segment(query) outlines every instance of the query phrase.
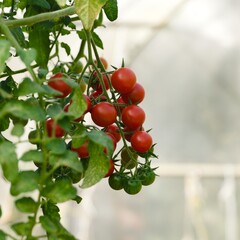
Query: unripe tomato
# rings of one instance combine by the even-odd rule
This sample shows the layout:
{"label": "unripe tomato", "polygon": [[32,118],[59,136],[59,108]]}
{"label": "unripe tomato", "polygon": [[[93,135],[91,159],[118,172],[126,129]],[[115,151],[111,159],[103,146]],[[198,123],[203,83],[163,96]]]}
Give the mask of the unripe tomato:
{"label": "unripe tomato", "polygon": [[115,107],[111,104],[107,102],[100,102],[93,106],[93,107],[91,111],[91,115],[93,122],[97,125],[102,127],[106,127],[114,123],[116,119],[117,115],[117,113]]}
{"label": "unripe tomato", "polygon": [[62,93],[61,95],[58,95],[55,97],[59,98],[63,98],[70,94],[72,90],[71,86],[68,85],[63,79],[65,76],[61,73],[56,73],[56,74],[52,76],[48,82],[48,86],[49,86],[54,89]]}
{"label": "unripe tomato", "polygon": [[112,176],[111,174],[108,180],[109,185],[112,189],[117,190],[121,190],[123,188],[123,184],[124,180],[123,176],[116,172],[117,173],[113,173]]}
{"label": "unripe tomato", "polygon": [[65,132],[63,128],[51,118],[49,118],[48,120],[47,118],[46,125],[47,133],[49,137],[53,137],[53,136],[58,138],[62,138],[60,137],[64,136]]}
{"label": "unripe tomato", "polygon": [[145,120],[145,112],[138,106],[134,105],[130,105],[126,107],[125,107],[122,112],[122,121],[127,128],[133,130],[137,129],[140,127],[141,127]]}
{"label": "unripe tomato", "polygon": [[124,191],[129,194],[132,195],[139,193],[142,187],[142,185],[141,180],[135,178],[131,178],[127,180],[124,184]]}
{"label": "unripe tomato", "polygon": [[71,67],[71,71],[76,74],[78,74],[82,72],[83,68],[83,63],[80,61],[77,62]]}
{"label": "unripe tomato", "polygon": [[126,94],[122,94],[121,96],[124,102],[132,104],[138,104],[143,101],[145,95],[145,91],[143,87],[138,83],[136,83],[132,90],[130,90],[132,91]]}
{"label": "unripe tomato", "polygon": [[136,167],[137,163],[138,156],[136,152],[134,151],[132,147],[125,147],[121,152],[121,164],[127,169],[131,169],[135,167]]}
{"label": "unripe tomato", "polygon": [[146,152],[151,148],[152,144],[152,138],[150,134],[144,131],[136,131],[131,138],[131,145],[134,150],[141,153],[145,153]]}
{"label": "unripe tomato", "polygon": [[112,74],[111,81],[113,86],[115,90],[121,94],[125,94],[130,92],[133,88],[136,83],[136,76],[134,72],[132,70],[128,68],[123,67],[118,69]]}

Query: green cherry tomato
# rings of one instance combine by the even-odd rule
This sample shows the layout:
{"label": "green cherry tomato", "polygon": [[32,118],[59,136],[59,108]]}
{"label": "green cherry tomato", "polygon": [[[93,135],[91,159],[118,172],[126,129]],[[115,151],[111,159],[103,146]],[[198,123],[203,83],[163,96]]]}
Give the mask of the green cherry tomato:
{"label": "green cherry tomato", "polygon": [[122,151],[121,152],[121,164],[125,167],[123,168],[130,169],[134,168],[137,164],[138,155],[137,154],[133,149],[132,147],[124,147]]}
{"label": "green cherry tomato", "polygon": [[128,179],[124,184],[124,191],[129,194],[131,195],[135,195],[135,194],[139,193],[142,187],[142,184],[140,179],[132,178]]}
{"label": "green cherry tomato", "polygon": [[113,173],[108,179],[108,182],[110,187],[115,190],[121,190],[123,187],[123,183],[124,179],[123,176],[116,172],[117,173]]}
{"label": "green cherry tomato", "polygon": [[155,180],[155,172],[154,174],[153,170],[149,169],[150,170],[143,171],[141,175],[140,174],[140,179],[142,183],[142,185],[147,186],[152,184]]}

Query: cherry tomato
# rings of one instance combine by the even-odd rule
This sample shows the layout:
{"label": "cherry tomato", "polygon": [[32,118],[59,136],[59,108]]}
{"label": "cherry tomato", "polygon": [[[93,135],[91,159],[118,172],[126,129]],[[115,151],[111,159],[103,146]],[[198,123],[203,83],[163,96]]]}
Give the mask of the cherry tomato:
{"label": "cherry tomato", "polygon": [[117,145],[117,141],[113,134],[112,134],[108,132],[106,132],[106,135],[112,140],[113,146],[114,151],[115,150]]}
{"label": "cherry tomato", "polygon": [[147,186],[152,184],[155,180],[155,176],[156,176],[152,169],[151,168],[147,170],[144,170],[140,175],[140,179],[142,183],[142,185]]}
{"label": "cherry tomato", "polygon": [[90,157],[89,156],[88,145],[88,141],[87,141],[79,147],[77,148],[71,148],[71,150],[77,153],[79,157],[80,158],[82,159]]}
{"label": "cherry tomato", "polygon": [[100,94],[102,94],[102,93],[98,91],[95,91],[91,93],[89,97],[90,97],[91,100],[100,101],[106,101],[107,100],[106,96]]}
{"label": "cherry tomato", "polygon": [[117,173],[113,173],[108,179],[108,182],[110,187],[115,190],[121,190],[123,187],[123,183],[124,181],[123,176],[116,172]]}
{"label": "cherry tomato", "polygon": [[49,137],[56,136],[54,137],[61,138],[63,135],[64,137],[65,132],[63,128],[51,118],[49,118],[48,120],[47,118],[46,125],[47,133]]}
{"label": "cherry tomato", "polygon": [[[104,92],[103,91],[103,86],[102,88],[100,77],[96,71],[94,71],[90,79],[90,83],[92,88],[100,93]],[[110,88],[108,78],[110,79],[110,78],[109,74],[108,77],[105,73],[103,74],[103,73],[101,74],[102,80],[106,90],[108,90]]]}
{"label": "cherry tomato", "polygon": [[126,107],[125,107],[122,112],[122,121],[127,128],[130,129],[134,130],[139,128],[144,123],[145,119],[145,112],[138,106],[134,105],[130,105]]}
{"label": "cherry tomato", "polygon": [[143,87],[138,83],[136,83],[132,90],[130,90],[132,91],[126,94],[122,94],[121,96],[124,102],[132,104],[138,104],[143,101],[145,95],[145,91]]}
{"label": "cherry tomato", "polygon": [[97,125],[102,127],[106,127],[114,123],[116,119],[117,115],[117,113],[115,107],[111,104],[107,102],[100,102],[93,106],[93,107],[91,111],[91,115],[93,122]]}
{"label": "cherry tomato", "polygon": [[104,176],[105,178],[111,176],[113,174],[114,170],[114,163],[112,159],[111,158],[109,162],[110,164],[109,169],[106,175]]}
{"label": "cherry tomato", "polygon": [[113,86],[115,90],[121,94],[125,94],[131,91],[136,83],[136,76],[134,72],[131,69],[123,67],[118,69],[112,74],[111,81]]}
{"label": "cherry tomato", "polygon": [[144,131],[136,131],[131,138],[131,145],[134,150],[141,153],[145,153],[146,152],[151,148],[152,144],[152,138],[150,134]]}
{"label": "cherry tomato", "polygon": [[117,100],[117,102],[118,106],[115,106],[117,110],[118,107],[121,113],[122,111],[126,106],[126,104],[123,100],[122,97],[119,97]]}
{"label": "cherry tomato", "polygon": [[121,164],[125,167],[123,168],[129,169],[133,169],[135,166],[136,168],[138,156],[136,152],[134,151],[132,147],[125,147],[121,152]]}
{"label": "cherry tomato", "polygon": [[132,195],[139,193],[142,187],[142,184],[140,179],[135,178],[131,178],[127,180],[124,184],[124,191],[129,194]]}
{"label": "cherry tomato", "polygon": [[108,126],[107,127],[105,130],[107,132],[111,134],[115,137],[116,141],[119,142],[121,138],[121,135],[117,126],[118,125],[113,124]]}
{"label": "cherry tomato", "polygon": [[83,63],[80,61],[76,62],[71,68],[71,70],[74,74],[78,74],[82,72],[83,68]]}
{"label": "cherry tomato", "polygon": [[58,95],[55,97],[59,98],[63,98],[70,94],[72,90],[72,89],[63,79],[65,76],[61,73],[56,73],[56,74],[52,76],[48,82],[48,86],[49,86],[54,89],[62,93],[61,95]]}
{"label": "cherry tomato", "polygon": [[[108,63],[106,59],[102,57],[100,57],[100,60],[105,70],[106,69],[108,68]],[[96,59],[94,62],[96,64],[97,64],[98,67],[100,67],[100,63],[99,65]]]}

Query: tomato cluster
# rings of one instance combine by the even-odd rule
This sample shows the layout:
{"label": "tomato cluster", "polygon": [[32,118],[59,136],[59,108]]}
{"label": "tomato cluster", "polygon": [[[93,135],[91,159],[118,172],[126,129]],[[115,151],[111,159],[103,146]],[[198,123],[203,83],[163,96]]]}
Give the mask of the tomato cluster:
{"label": "tomato cluster", "polygon": [[[103,152],[107,157],[109,161],[109,171],[102,177],[108,177],[108,181],[111,188],[115,190],[123,189],[127,194],[135,194],[139,192],[143,186],[151,184],[155,179],[155,175],[154,170],[151,166],[151,158],[155,158],[153,141],[149,131],[145,131],[143,126],[146,116],[144,110],[138,105],[144,100],[145,92],[144,88],[141,84],[137,82],[137,77],[132,69],[125,67],[121,67],[112,71],[107,72],[108,63],[104,58],[100,58],[101,62],[95,61],[81,76],[80,82],[76,80],[83,69],[81,63],[75,66],[81,65],[81,71],[75,69],[75,73],[68,73],[58,72],[51,76],[48,81],[48,87],[56,91],[53,101],[58,102],[62,107],[62,111],[67,115],[74,101],[73,96],[74,89],[71,84],[74,78],[81,88],[81,98],[85,103],[85,109],[80,116],[70,119],[70,128],[68,128],[56,118],[49,117],[46,121],[46,128],[47,136],[51,138],[64,138],[67,145],[67,148],[76,153],[83,165],[86,172],[88,168],[88,163],[91,158],[91,145],[86,133],[94,129],[101,133],[111,141],[110,147],[103,144]],[[75,184],[85,176],[73,171],[64,172],[62,168],[60,173],[56,171],[54,176],[59,177],[63,172],[69,176]],[[74,130],[83,128],[84,130],[79,138],[77,146],[73,144]],[[84,117],[88,114],[93,123],[89,124],[89,120]]]}

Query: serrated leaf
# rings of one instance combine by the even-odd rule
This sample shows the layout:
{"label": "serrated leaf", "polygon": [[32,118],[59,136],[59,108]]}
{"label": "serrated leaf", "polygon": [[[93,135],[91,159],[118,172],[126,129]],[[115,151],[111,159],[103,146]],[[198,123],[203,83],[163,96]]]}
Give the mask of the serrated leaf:
{"label": "serrated leaf", "polygon": [[69,56],[71,52],[71,49],[69,45],[63,42],[61,42],[61,47],[65,49],[67,55]]}
{"label": "serrated leaf", "polygon": [[68,167],[78,172],[82,172],[83,171],[83,167],[81,163],[78,158],[76,153],[71,151],[67,151],[62,155],[50,155],[49,162],[49,164],[55,168],[62,167],[60,166]]}
{"label": "serrated leaf", "polygon": [[13,35],[18,42],[21,47],[25,48],[27,47],[27,43],[25,39],[25,37],[21,28],[22,27],[14,27],[16,28],[11,28],[10,30]]}
{"label": "serrated leaf", "polygon": [[22,157],[19,158],[23,161],[29,162],[27,161],[33,161],[38,163],[42,163],[44,158],[43,153],[41,151],[37,150],[29,150],[29,151],[24,153]]}
{"label": "serrated leaf", "polygon": [[20,223],[16,223],[11,226],[14,231],[19,235],[21,236],[25,236],[28,235],[29,231],[31,230],[32,224],[31,222],[18,222]]}
{"label": "serrated leaf", "polygon": [[4,177],[9,181],[12,182],[17,178],[18,174],[18,162],[14,144],[13,144],[9,142],[5,141],[1,143],[0,144],[0,163],[2,167]]}
{"label": "serrated leaf", "polygon": [[15,180],[12,184],[10,190],[11,194],[14,196],[21,194],[19,193],[30,192],[37,189],[38,189],[39,178],[39,174],[37,172],[31,171],[23,171],[21,172],[20,172]]}
{"label": "serrated leaf", "polygon": [[32,49],[25,50],[21,50],[19,53],[19,55],[21,59],[26,65],[30,65],[32,62],[36,60],[36,57],[37,53],[35,49],[31,48]]}
{"label": "serrated leaf", "polygon": [[58,230],[58,226],[47,216],[42,216],[38,219],[40,219],[40,222],[43,228],[48,233],[56,233]]}
{"label": "serrated leaf", "polygon": [[60,215],[59,213],[60,211],[57,205],[50,201],[45,202],[42,206],[42,210],[44,215],[49,217],[51,220],[56,221],[60,221]]}
{"label": "serrated leaf", "polygon": [[92,28],[95,20],[99,14],[102,8],[106,2],[108,0],[75,0],[75,6],[76,12],[82,22],[83,26],[85,30],[90,31]]}
{"label": "serrated leaf", "polygon": [[41,28],[42,27],[38,27],[38,25],[34,25],[33,30],[29,32],[29,41],[30,47],[36,49],[37,53],[36,60],[37,64],[42,68],[46,68],[47,70],[47,66],[50,52],[50,46],[49,31],[45,30],[44,32]]}
{"label": "serrated leaf", "polygon": [[35,212],[37,207],[38,207],[38,204],[30,197],[25,197],[21,198],[15,201],[15,204],[19,211],[26,213],[33,213]]}
{"label": "serrated leaf", "polygon": [[102,40],[100,38],[94,31],[92,34],[92,36],[93,40],[97,47],[102,48],[100,49],[104,49]]}
{"label": "serrated leaf", "polygon": [[21,100],[12,100],[7,102],[0,111],[0,118],[6,116],[4,115],[10,114],[16,117],[27,120],[30,119],[37,121],[41,121],[45,120],[45,113],[44,111],[39,104],[37,100],[33,99],[29,99],[25,101]]}
{"label": "serrated leaf", "polygon": [[39,84],[35,82],[34,82],[29,78],[24,78],[22,82],[20,83],[18,88],[16,92],[18,96],[24,96],[35,93],[46,93],[46,90]]}
{"label": "serrated leaf", "polygon": [[71,182],[69,179],[65,178],[61,178],[53,183],[48,184],[44,190],[43,193],[43,195],[55,203],[59,203],[67,201],[75,198],[76,196],[77,190],[73,187]]}
{"label": "serrated leaf", "polygon": [[90,157],[88,167],[85,173],[85,176],[83,182],[81,186],[82,188],[86,188],[90,187],[98,182],[105,176],[108,171],[109,167],[109,160],[105,154],[104,155],[103,149],[101,146],[91,141],[89,143],[89,147]]}
{"label": "serrated leaf", "polygon": [[118,5],[117,0],[108,0],[104,6],[103,9],[107,17],[110,21],[113,21],[117,19],[118,17]]}
{"label": "serrated leaf", "polygon": [[68,113],[74,116],[74,118],[78,118],[81,117],[87,108],[87,104],[85,99],[83,95],[80,87],[79,87],[75,89],[72,99],[72,102],[70,106],[69,105]]}
{"label": "serrated leaf", "polygon": [[8,58],[10,55],[9,56],[10,47],[10,43],[8,41],[4,40],[0,40],[0,73],[2,73],[4,71],[5,67],[5,62]]}
{"label": "serrated leaf", "polygon": [[20,137],[24,134],[24,125],[20,123],[18,123],[14,125],[11,132],[11,135],[15,136]]}
{"label": "serrated leaf", "polygon": [[62,139],[57,138],[55,139],[56,138],[52,138],[47,142],[46,146],[50,153],[53,154],[59,155],[64,153],[66,150],[66,144],[64,140]]}

